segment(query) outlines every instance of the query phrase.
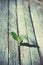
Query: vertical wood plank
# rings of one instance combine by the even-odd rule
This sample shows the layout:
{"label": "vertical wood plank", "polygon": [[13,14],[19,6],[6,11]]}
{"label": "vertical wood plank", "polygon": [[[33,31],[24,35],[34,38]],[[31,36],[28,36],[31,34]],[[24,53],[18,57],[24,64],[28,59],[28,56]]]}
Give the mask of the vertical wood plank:
{"label": "vertical wood plank", "polygon": [[21,49],[21,65],[31,65],[31,60],[29,47],[21,46],[20,51]]}
{"label": "vertical wood plank", "polygon": [[43,18],[43,14],[42,11],[43,13],[43,8],[39,2],[39,4],[33,0],[34,1],[30,1],[31,11],[31,13],[32,17],[35,30],[37,40],[38,44],[40,47],[40,54],[42,65],[43,65],[43,21],[42,16]]}
{"label": "vertical wood plank", "polygon": [[[28,2],[24,2],[24,9],[25,7],[24,12],[26,22],[28,35],[29,43],[32,44],[36,45],[36,42],[33,29],[32,24],[30,17],[29,13],[30,15],[28,7]],[[31,53],[31,57],[32,63],[30,64],[35,65],[41,65],[40,60],[40,59],[37,48],[30,48]]]}
{"label": "vertical wood plank", "polygon": [[[19,64],[18,51],[18,49],[17,42],[14,40],[13,39],[10,33],[9,35],[9,65],[19,65]],[[16,17],[16,9],[15,0],[10,0],[9,3],[9,33],[13,31],[14,32],[17,34],[17,30]]]}
{"label": "vertical wood plank", "polygon": [[[41,65],[41,59],[39,55],[40,52],[37,51],[41,51],[38,49],[37,48],[30,48],[31,49],[31,56],[32,56],[32,65]],[[33,15],[36,14],[37,11],[36,10],[37,10],[37,4],[35,4],[34,2],[30,1],[31,16],[32,16],[32,19],[33,21],[32,22],[34,26],[36,25],[36,21],[38,25],[40,25],[38,24],[39,20],[38,20],[38,15]],[[34,28],[35,29],[36,38],[37,38],[37,33],[36,33],[36,30],[35,27]],[[38,27],[37,27],[37,32],[38,32]],[[34,25],[34,22],[35,22],[35,25]],[[33,17],[35,17],[33,18]],[[36,40],[38,40],[36,39]],[[34,20],[33,19],[34,19]]]}
{"label": "vertical wood plank", "polygon": [[[18,19],[18,23],[19,33],[20,37],[21,35],[25,35],[26,33],[25,21],[24,16],[23,7],[22,0],[17,0],[17,9]],[[30,58],[30,51],[28,47],[22,46],[20,47],[21,57],[21,65],[31,65]],[[28,42],[26,38],[24,39],[23,40],[24,43]]]}
{"label": "vertical wood plank", "polygon": [[[37,40],[40,47],[41,48],[41,52],[43,52],[43,45],[42,44],[43,43],[43,19],[42,19],[43,15],[42,15],[43,13],[42,12],[41,13],[39,8],[42,8],[40,7],[41,5],[38,6],[38,4],[34,2],[32,5],[37,5],[37,6],[34,6],[34,10],[32,10],[32,6],[31,6],[31,10],[32,10],[32,18],[33,18],[33,21],[36,21],[36,23],[35,22],[32,23],[34,24],[35,32],[37,37]],[[33,14],[33,12],[35,12],[35,14]],[[33,16],[35,16],[34,19]],[[35,10],[35,8],[37,9]],[[37,30],[39,30],[37,31]],[[39,8],[38,8],[39,7]],[[43,10],[42,10],[43,11]],[[40,12],[40,13],[39,13]],[[37,16],[37,17],[36,16]],[[37,19],[36,19],[37,18]],[[42,53],[43,54],[43,53]]]}
{"label": "vertical wood plank", "polygon": [[[32,26],[32,22],[31,22],[30,13],[28,8],[28,2],[24,2],[24,8],[26,9],[24,10],[24,15],[25,15],[26,25],[27,25],[28,39],[29,39],[29,42],[30,44],[36,45],[35,35],[34,35],[34,31]],[[41,65],[40,59],[37,48],[30,48],[30,51],[31,51],[31,59],[32,59],[32,63],[31,63],[32,65]],[[29,25],[30,24],[30,26]],[[34,52],[36,52],[34,53]],[[27,4],[27,5],[26,4]],[[26,12],[27,11],[27,12]],[[27,13],[28,13],[28,14]],[[36,53],[36,54],[35,54]],[[37,58],[36,58],[37,57]]]}
{"label": "vertical wood plank", "polygon": [[36,45],[36,43],[34,33],[31,20],[30,17],[29,6],[28,1],[24,1],[24,11],[25,23],[27,30],[28,37],[29,41],[29,44]]}
{"label": "vertical wood plank", "polygon": [[8,1],[6,0],[0,0],[0,65],[7,65],[8,63],[8,49],[7,36],[7,24],[8,16],[7,18],[8,10]]}
{"label": "vertical wood plank", "polygon": [[[41,6],[42,5],[37,6],[39,5],[35,2],[33,1],[32,0],[30,6],[31,4],[31,13],[33,21],[34,26],[37,39],[39,45],[41,50],[41,52],[43,52],[42,49],[43,51],[43,43],[42,45],[43,41],[43,19],[42,18],[43,16],[39,9]],[[34,6],[32,6],[32,5],[33,5]],[[32,8],[33,7],[33,10]],[[39,12],[40,12],[40,13],[39,14]],[[34,15],[34,13],[35,13],[35,14]],[[43,54],[43,53],[42,53],[42,54]]]}
{"label": "vertical wood plank", "polygon": [[37,48],[30,48],[31,52],[32,64],[33,65],[41,65],[39,54]]}

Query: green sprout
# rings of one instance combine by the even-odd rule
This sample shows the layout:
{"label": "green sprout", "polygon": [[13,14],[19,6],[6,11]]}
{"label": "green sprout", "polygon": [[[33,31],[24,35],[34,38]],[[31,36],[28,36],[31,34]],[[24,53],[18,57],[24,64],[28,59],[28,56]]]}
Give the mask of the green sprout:
{"label": "green sprout", "polygon": [[26,39],[26,35],[18,36],[15,32],[11,32],[11,34],[14,40],[16,40],[18,44],[18,46],[20,46],[20,42],[22,42],[25,37]]}

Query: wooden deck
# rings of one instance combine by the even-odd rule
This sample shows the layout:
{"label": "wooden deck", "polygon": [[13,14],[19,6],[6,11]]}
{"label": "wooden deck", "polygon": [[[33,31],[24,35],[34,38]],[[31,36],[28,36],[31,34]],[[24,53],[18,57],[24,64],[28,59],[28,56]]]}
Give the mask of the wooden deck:
{"label": "wooden deck", "polygon": [[[29,4],[29,1],[17,0],[18,1],[14,0],[8,0],[10,1],[6,0],[0,0],[0,65],[20,65],[19,63],[19,59],[18,50],[17,42],[13,40],[11,34],[9,33],[13,31],[20,35],[25,35],[27,32],[27,39],[26,37],[23,41],[23,43],[27,44],[27,43],[32,46],[20,46],[21,65],[39,65],[43,65],[43,62],[42,64],[43,61],[43,57],[42,59],[43,55],[43,52],[42,54],[43,50],[43,29],[42,31],[43,27],[43,15],[39,12],[42,10],[38,9],[39,7],[36,3],[37,2],[34,2],[30,0],[30,4]],[[38,46],[41,48],[36,47]],[[42,6],[39,6],[42,7],[43,6],[42,4]],[[30,7],[28,6],[30,5]]]}

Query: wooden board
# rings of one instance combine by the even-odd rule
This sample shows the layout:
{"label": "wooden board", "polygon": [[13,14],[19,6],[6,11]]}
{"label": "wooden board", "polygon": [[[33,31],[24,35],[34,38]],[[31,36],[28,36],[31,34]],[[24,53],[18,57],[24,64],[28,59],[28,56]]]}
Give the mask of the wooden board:
{"label": "wooden board", "polygon": [[41,57],[42,61],[42,65],[43,65],[43,17],[42,19],[43,15],[43,8],[39,2],[39,6],[37,2],[31,1],[30,5],[31,7],[31,13],[33,21],[33,23],[35,30],[37,40],[38,44],[40,47]]}
{"label": "wooden board", "polygon": [[[19,35],[26,35],[26,31],[25,22],[23,10],[22,0],[20,1],[18,0],[17,3],[17,13],[18,19],[18,23]],[[27,41],[25,40],[24,38],[23,42]],[[21,3],[21,7],[20,5]],[[22,12],[21,10],[22,8]]]}
{"label": "wooden board", "polygon": [[[21,0],[17,0],[17,8],[18,20],[18,25],[19,31],[19,35],[25,35],[26,33],[25,21],[24,16],[23,7],[22,0],[20,1]],[[20,47],[21,57],[21,65],[31,65],[30,56],[30,52],[29,54],[30,51],[28,47],[22,46]],[[26,37],[24,40],[23,38],[23,42],[26,43],[28,42]],[[22,10],[21,11],[21,9],[22,9]]]}
{"label": "wooden board", "polygon": [[22,46],[20,47],[21,53],[21,65],[31,65],[31,60],[30,51],[29,47]]}
{"label": "wooden board", "polygon": [[8,48],[7,35],[7,19],[8,21],[7,16],[8,12],[7,8],[8,4],[7,6],[7,0],[0,0],[0,65],[7,65],[8,63]]}
{"label": "wooden board", "polygon": [[[19,61],[18,58],[19,60],[18,55],[18,49],[17,42],[13,40],[13,39],[11,35],[10,33],[9,38],[9,65],[19,65]],[[12,31],[16,33],[17,33],[17,29],[16,20],[16,9],[15,0],[10,0],[9,3],[9,33],[13,32]]]}
{"label": "wooden board", "polygon": [[[31,45],[31,43],[35,45],[36,45],[36,42],[34,33],[31,20],[30,18],[28,6],[28,2],[24,2],[24,7],[25,9],[24,10],[25,14],[24,12],[25,17],[24,15],[27,25],[26,23],[27,27],[28,37],[29,40],[30,38],[29,42]],[[31,62],[32,60],[31,65],[41,65],[40,59],[37,48],[31,48],[30,46],[30,50],[31,54],[30,52],[31,58]],[[29,25],[30,23],[30,27]],[[28,14],[27,15],[27,13],[28,13]],[[29,34],[29,32],[30,32],[30,33]],[[29,36],[30,36],[30,37],[29,38]],[[32,57],[32,55],[33,55],[33,56]],[[37,57],[37,58],[36,59],[36,57]]]}
{"label": "wooden board", "polygon": [[38,50],[37,48],[30,48],[31,53],[32,65],[41,65],[40,59],[39,55]]}
{"label": "wooden board", "polygon": [[23,8],[24,12],[25,24],[26,29],[27,27],[27,31],[29,42],[29,44],[36,45],[35,37],[32,25],[31,19],[30,19],[29,6],[28,1],[24,1],[24,3]]}

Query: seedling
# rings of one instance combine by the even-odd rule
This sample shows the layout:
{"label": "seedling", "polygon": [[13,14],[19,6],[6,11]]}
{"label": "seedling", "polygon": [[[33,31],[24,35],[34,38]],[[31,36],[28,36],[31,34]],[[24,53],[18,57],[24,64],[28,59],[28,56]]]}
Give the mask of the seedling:
{"label": "seedling", "polygon": [[18,36],[15,32],[11,32],[11,34],[14,40],[16,40],[18,45],[18,50],[19,60],[19,64],[21,65],[21,61],[20,52],[20,43],[24,40],[22,39],[26,38],[27,35]]}
{"label": "seedling", "polygon": [[11,34],[14,40],[16,40],[18,44],[19,47],[20,45],[20,43],[24,40],[22,39],[26,38],[26,34],[21,36],[18,36],[15,32],[11,32]]}

